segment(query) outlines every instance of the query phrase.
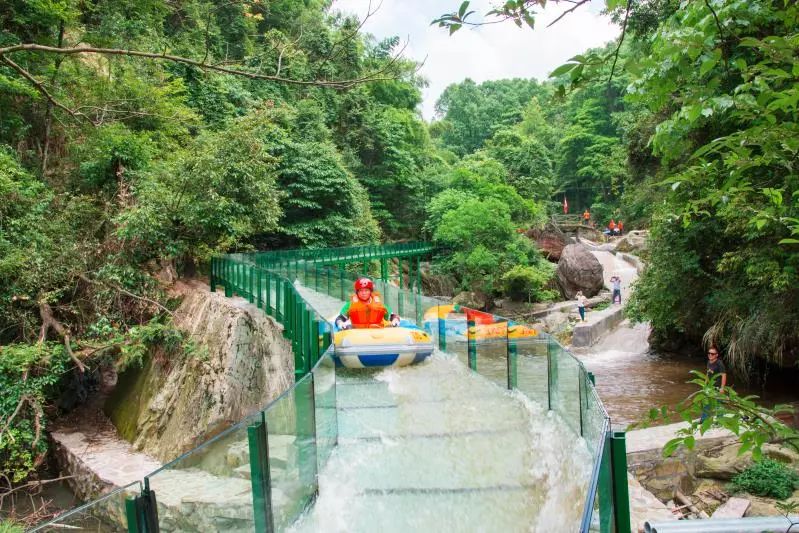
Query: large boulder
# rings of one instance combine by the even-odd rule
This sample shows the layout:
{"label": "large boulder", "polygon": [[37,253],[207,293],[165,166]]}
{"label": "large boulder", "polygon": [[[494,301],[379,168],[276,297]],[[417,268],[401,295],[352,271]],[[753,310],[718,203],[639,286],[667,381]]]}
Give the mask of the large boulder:
{"label": "large boulder", "polygon": [[569,299],[573,299],[578,291],[582,291],[586,297],[594,296],[600,292],[604,286],[603,273],[603,267],[593,254],[583,244],[572,244],[564,247],[557,268],[557,278],[558,284],[564,296]]}

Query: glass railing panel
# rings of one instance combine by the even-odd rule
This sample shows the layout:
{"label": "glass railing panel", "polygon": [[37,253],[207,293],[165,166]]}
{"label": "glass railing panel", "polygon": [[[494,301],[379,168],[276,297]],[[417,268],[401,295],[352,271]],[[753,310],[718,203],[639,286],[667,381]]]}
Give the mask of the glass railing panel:
{"label": "glass railing panel", "polygon": [[529,328],[522,332],[523,337],[515,339],[517,357],[516,358],[516,379],[515,388],[521,391],[529,398],[547,409],[548,403],[548,368],[547,349],[548,339],[542,332],[536,332],[535,336]]}
{"label": "glass railing panel", "polygon": [[579,388],[580,366],[577,360],[554,340],[550,338],[549,343],[550,362],[551,408],[556,411],[571,429],[577,434],[581,434],[580,421],[580,405]]}
{"label": "glass railing panel", "polygon": [[323,355],[313,370],[314,380],[315,413],[318,457],[318,462],[320,470],[332,453],[338,442],[338,431],[336,377],[336,368],[332,356],[333,349],[331,346]]}
{"label": "glass railing panel", "polygon": [[313,373],[309,373],[295,384],[294,388],[288,391],[264,412],[268,434],[269,464],[271,484],[272,511],[275,529],[281,531],[293,523],[313,501],[318,490],[317,477],[318,469],[315,410],[314,405],[315,381]]}
{"label": "glass railing panel", "polygon": [[167,464],[145,478],[145,485],[155,492],[158,509],[158,524],[164,531],[254,531],[253,504],[248,437],[248,426],[261,420],[259,412],[244,419],[215,437]]}
{"label": "glass railing panel", "polygon": [[139,495],[141,491],[141,484],[139,480],[126,486],[117,489],[87,504],[67,512],[31,529],[30,532],[61,532],[65,531],[88,532],[128,532],[128,526],[125,501],[129,497],[134,497]]}

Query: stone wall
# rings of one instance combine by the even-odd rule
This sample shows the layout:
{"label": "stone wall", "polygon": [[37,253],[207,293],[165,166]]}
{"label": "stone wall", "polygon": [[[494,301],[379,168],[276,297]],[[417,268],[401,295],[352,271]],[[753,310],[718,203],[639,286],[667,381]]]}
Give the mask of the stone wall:
{"label": "stone wall", "polygon": [[607,309],[595,313],[598,317],[591,317],[589,322],[576,324],[573,329],[571,346],[575,348],[589,347],[599,340],[599,339],[618,325],[624,320],[624,316],[623,307],[613,305]]}

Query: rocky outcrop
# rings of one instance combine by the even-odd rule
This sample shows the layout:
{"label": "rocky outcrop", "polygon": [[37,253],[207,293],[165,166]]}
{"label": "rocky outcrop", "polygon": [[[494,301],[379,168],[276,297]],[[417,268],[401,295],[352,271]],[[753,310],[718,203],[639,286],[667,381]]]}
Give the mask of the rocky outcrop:
{"label": "rocky outcrop", "polygon": [[550,222],[546,224],[543,228],[537,228],[527,231],[526,236],[535,241],[540,252],[550,261],[556,262],[560,259],[563,248],[567,245],[567,237],[556,225]]}
{"label": "rocky outcrop", "polygon": [[604,286],[602,265],[586,247],[581,244],[570,244],[563,249],[557,270],[557,280],[563,294],[567,299],[573,299],[580,289],[586,297],[591,297],[599,293]]}
{"label": "rocky outcrop", "polygon": [[486,296],[478,292],[461,291],[452,300],[453,304],[479,310],[487,310],[490,299]]}
{"label": "rocky outcrop", "polygon": [[165,462],[223,430],[247,415],[260,409],[291,385],[293,378],[293,357],[290,344],[282,335],[283,327],[253,305],[240,298],[225,298],[222,294],[209,292],[206,286],[196,284],[183,289],[184,299],[175,314],[175,323],[193,339],[196,349],[177,360],[163,360],[156,356],[142,369],[120,376],[120,387],[106,410],[125,437],[132,441],[136,449],[144,451]]}
{"label": "rocky outcrop", "polygon": [[618,240],[616,244],[616,250],[620,252],[633,253],[639,253],[647,249],[648,232],[643,230],[635,230],[629,232],[620,238]]}

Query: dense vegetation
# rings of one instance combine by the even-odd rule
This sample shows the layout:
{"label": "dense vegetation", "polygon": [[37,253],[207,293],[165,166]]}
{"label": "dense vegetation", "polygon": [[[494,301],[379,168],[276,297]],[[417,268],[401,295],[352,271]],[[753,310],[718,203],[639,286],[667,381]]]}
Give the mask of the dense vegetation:
{"label": "dense vegetation", "polygon": [[[563,123],[548,104],[546,124],[557,124],[554,156],[555,190],[566,191],[574,185],[585,188],[576,205],[592,204],[595,216],[601,220],[610,212],[651,228],[649,267],[639,283],[632,306],[634,316],[651,321],[656,340],[672,348],[712,341],[723,346],[730,364],[746,378],[762,360],[794,366],[799,356],[799,187],[797,176],[799,72],[798,5],[784,0],[680,2],[676,0],[606,0],[609,13],[624,29],[622,39],[605,49],[585,51],[554,71],[558,94],[567,96]],[[534,28],[536,11],[544,4],[535,0],[508,0],[486,15],[496,21],[507,20]],[[466,24],[482,24],[465,1],[457,11],[441,16],[438,22],[454,33]],[[442,138],[460,150],[483,138],[457,127],[446,129]],[[510,112],[492,114],[490,128],[502,129]],[[465,116],[465,110],[449,105],[459,114]],[[588,2],[579,0],[574,9]]]}
{"label": "dense vegetation", "polygon": [[[63,408],[84,399],[100,366],[136,364],[152,346],[185,354],[189,347],[171,325],[172,303],[164,290],[176,276],[204,269],[212,253],[255,248],[346,245],[417,236],[424,221],[424,201],[433,180],[426,171],[438,162],[426,126],[415,110],[421,97],[414,65],[397,57],[398,39],[377,42],[358,33],[358,21],[329,12],[324,0],[239,3],[192,0],[188,2],[139,1],[127,2],[58,0],[51,2],[6,1],[0,13],[0,287],[0,462],[4,475],[0,483],[21,481],[42,463],[46,449],[46,420]],[[156,58],[119,55],[117,48],[155,54]],[[50,50],[13,49],[26,44],[49,46]],[[99,53],[74,52],[76,46],[106,50]]]}
{"label": "dense vegetation", "polygon": [[[658,339],[699,343],[704,336],[726,348],[734,365],[745,373],[758,357],[792,363],[799,347],[799,236],[797,7],[781,0],[684,2],[660,0],[607,1],[609,12],[625,27],[624,40],[573,58],[546,82],[521,79],[451,85],[437,102],[437,119],[428,125],[418,115],[421,81],[412,62],[397,58],[399,40],[378,41],[358,33],[358,21],[335,14],[324,0],[245,2],[135,0],[130,2],[60,0],[33,2],[11,0],[0,13],[0,371],[0,461],[12,482],[21,481],[41,464],[46,450],[43,434],[56,397],[63,408],[80,401],[99,366],[136,364],[155,345],[180,353],[191,349],[172,327],[167,287],[176,276],[203,271],[211,254],[232,250],[331,246],[425,237],[439,244],[436,271],[453,278],[459,289],[529,301],[553,298],[552,270],[522,231],[545,222],[566,196],[573,212],[589,208],[599,224],[620,215],[628,226],[652,227],[649,263],[631,305],[636,316],[651,321]],[[495,15],[530,25],[535,0],[508,1]],[[64,376],[81,375],[79,391],[64,394]],[[121,55],[117,49],[137,50],[152,57]],[[460,28],[462,11],[443,22]],[[26,43],[49,46],[49,50],[13,48]],[[73,53],[76,46],[103,49],[96,53]]]}

